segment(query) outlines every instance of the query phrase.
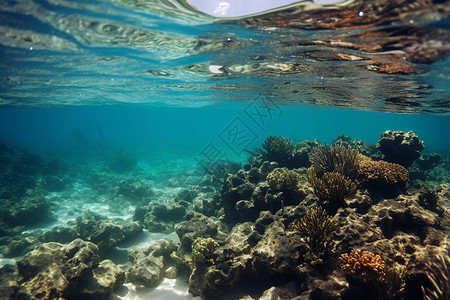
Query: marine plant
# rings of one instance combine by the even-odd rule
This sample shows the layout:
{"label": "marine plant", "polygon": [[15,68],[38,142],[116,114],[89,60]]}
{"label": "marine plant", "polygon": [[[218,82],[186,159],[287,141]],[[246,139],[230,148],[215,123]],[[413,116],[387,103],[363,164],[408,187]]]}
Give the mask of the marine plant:
{"label": "marine plant", "polygon": [[270,188],[274,190],[278,190],[282,191],[291,190],[295,189],[299,184],[300,176],[298,173],[292,170],[283,170],[277,169],[268,174],[266,178],[267,183],[268,183]]}
{"label": "marine plant", "polygon": [[212,257],[214,253],[214,252],[219,246],[219,245],[214,239],[210,238],[204,238],[198,237],[200,238],[195,239],[191,246],[192,248],[192,252],[193,258],[195,262],[199,262],[203,260],[204,259],[208,259]]}
{"label": "marine plant", "polygon": [[449,256],[436,255],[436,261],[429,261],[426,265],[427,268],[426,273],[428,280],[431,285],[430,287],[426,287],[422,286],[423,295],[425,300],[450,300],[450,260]]}
{"label": "marine plant", "polygon": [[327,172],[321,177],[323,178],[318,178],[316,173],[314,167],[310,167],[307,171],[307,176],[308,182],[313,188],[315,193],[323,203],[327,205],[334,210],[343,205],[344,203],[344,199],[350,195],[355,191],[355,187],[350,179],[344,175],[340,173],[336,172]]}
{"label": "marine plant", "polygon": [[332,251],[332,243],[330,240],[330,234],[340,226],[333,222],[331,216],[328,216],[323,208],[319,206],[317,208],[309,210],[298,222],[293,225],[295,229],[303,233],[306,237],[306,242],[308,250],[304,257],[306,261],[310,262],[311,265],[322,264],[324,257]]}
{"label": "marine plant", "polygon": [[269,135],[262,144],[263,149],[257,148],[253,154],[259,156],[262,161],[273,161],[277,162],[281,166],[287,166],[288,162],[291,158],[294,150],[294,145],[290,139],[279,136],[278,137]]}
{"label": "marine plant", "polygon": [[399,183],[406,183],[408,180],[408,170],[404,167],[400,165],[395,163],[391,163],[383,161],[362,161],[359,163],[358,180],[362,183],[374,183],[384,185],[391,185]]}
{"label": "marine plant", "polygon": [[336,172],[344,175],[352,179],[356,179],[358,175],[359,155],[358,151],[349,147],[344,146],[341,144],[337,144],[332,147],[326,144],[324,145],[313,148],[309,158],[312,165],[315,169],[323,173],[332,172]]}

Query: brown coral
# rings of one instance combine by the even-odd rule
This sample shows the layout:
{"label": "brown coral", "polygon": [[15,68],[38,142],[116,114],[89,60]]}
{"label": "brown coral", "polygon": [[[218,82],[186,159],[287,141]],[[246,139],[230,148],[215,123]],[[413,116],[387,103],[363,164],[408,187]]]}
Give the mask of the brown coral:
{"label": "brown coral", "polygon": [[310,261],[311,264],[319,264],[323,263],[323,257],[331,251],[330,236],[339,226],[339,224],[333,222],[332,217],[327,215],[325,210],[321,207],[317,207],[317,208],[309,210],[303,218],[294,225],[294,228],[306,235],[307,239],[308,251],[305,255],[305,260]]}
{"label": "brown coral", "polygon": [[382,276],[385,269],[385,263],[381,257],[372,253],[368,251],[361,251],[356,249],[347,254],[343,254],[339,257],[340,267],[345,273],[353,275],[359,277],[364,280],[378,279]]}
{"label": "brown coral", "polygon": [[359,166],[359,174],[358,179],[363,183],[370,183],[387,184],[406,183],[408,180],[408,170],[404,167],[400,165],[395,163],[391,163],[383,161],[360,161]]}
{"label": "brown coral", "polygon": [[316,173],[313,167],[310,167],[307,171],[307,175],[308,183],[313,187],[314,193],[318,196],[321,201],[326,202],[330,202],[338,206],[343,203],[344,199],[353,193],[355,189],[353,185],[351,180],[347,177],[339,173],[335,172],[328,172],[323,175],[322,178],[318,178]]}

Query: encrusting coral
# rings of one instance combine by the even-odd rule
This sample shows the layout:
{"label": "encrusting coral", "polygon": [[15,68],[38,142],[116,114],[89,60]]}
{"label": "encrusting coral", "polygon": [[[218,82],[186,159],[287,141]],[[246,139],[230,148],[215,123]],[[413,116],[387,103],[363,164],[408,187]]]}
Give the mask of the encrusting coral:
{"label": "encrusting coral", "polygon": [[404,183],[408,182],[408,170],[404,167],[400,165],[395,163],[391,163],[383,161],[360,161],[358,174],[359,172],[358,180],[363,183],[373,183],[385,185],[390,185],[400,183]]}
{"label": "encrusting coral", "polygon": [[268,174],[266,180],[269,185],[270,188],[274,190],[292,190],[296,188],[298,186],[299,182],[300,176],[297,172],[290,170],[281,170],[277,169]]}
{"label": "encrusting coral", "polygon": [[306,235],[308,251],[304,256],[306,261],[308,261],[313,265],[323,263],[323,259],[332,249],[330,241],[330,234],[340,226],[332,221],[332,217],[328,216],[322,207],[318,207],[308,211],[304,217],[294,225],[295,229]]}
{"label": "encrusting coral", "polygon": [[368,251],[361,251],[357,249],[353,249],[348,255],[347,253],[343,254],[339,257],[340,266],[342,270],[345,273],[353,275],[363,280],[363,281],[378,280],[382,276],[385,269],[385,263],[381,257],[372,253]]}

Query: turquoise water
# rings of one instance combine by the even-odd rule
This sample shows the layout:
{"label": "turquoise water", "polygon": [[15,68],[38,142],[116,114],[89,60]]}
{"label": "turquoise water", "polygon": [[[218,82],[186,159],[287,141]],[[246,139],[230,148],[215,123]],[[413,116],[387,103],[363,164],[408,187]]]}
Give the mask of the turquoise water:
{"label": "turquoise water", "polygon": [[[85,107],[43,108],[14,109],[6,107],[0,111],[0,139],[39,153],[66,156],[92,152],[101,147],[131,151],[138,148],[144,151],[152,151],[163,149],[176,152],[186,159],[198,155],[211,142],[215,142],[220,149],[239,160],[245,160],[248,154],[243,149],[251,150],[260,146],[261,142],[269,135],[284,136],[298,142],[317,139],[330,143],[339,135],[343,134],[370,143],[376,144],[382,132],[390,130],[414,131],[425,143],[427,152],[450,150],[450,142],[446,135],[450,120],[446,115],[423,115],[401,114],[348,110],[308,105],[277,106],[270,115],[257,101],[243,103],[226,103],[197,108],[170,107],[159,105],[122,105]],[[240,146],[228,144],[226,139],[220,137],[223,131],[232,128],[236,119],[251,132],[251,141]],[[263,116],[255,115],[255,106]]]}
{"label": "turquoise water", "polygon": [[[219,198],[222,185],[211,181],[202,164],[226,160],[246,165],[249,153],[260,147],[269,135],[287,137],[295,144],[307,140],[330,144],[341,134],[374,146],[386,130],[413,131],[425,145],[422,154],[438,153],[442,159],[436,170],[426,172],[429,185],[447,188],[450,145],[450,77],[450,38],[448,1],[427,2],[395,1],[388,5],[382,1],[343,1],[334,5],[319,5],[306,0],[277,10],[235,18],[217,18],[199,11],[184,1],[166,0],[145,1],[123,0],[102,1],[21,0],[0,2],[0,168],[2,184],[0,188],[0,265],[17,261],[43,241],[45,232],[74,220],[88,210],[109,218],[119,218],[131,223],[137,208],[160,203],[170,206],[181,192],[207,185]],[[131,266],[125,254],[132,246],[147,247],[162,237],[179,242],[173,226],[185,219],[178,219],[168,230],[145,225],[144,233],[133,239],[119,242],[105,255],[125,270]],[[122,299],[192,299],[185,285],[166,280],[157,288],[140,289],[128,283],[127,292],[117,292]],[[49,204],[49,217],[35,222],[7,221],[17,202],[39,195]],[[208,216],[221,217],[217,207],[216,213]]]}

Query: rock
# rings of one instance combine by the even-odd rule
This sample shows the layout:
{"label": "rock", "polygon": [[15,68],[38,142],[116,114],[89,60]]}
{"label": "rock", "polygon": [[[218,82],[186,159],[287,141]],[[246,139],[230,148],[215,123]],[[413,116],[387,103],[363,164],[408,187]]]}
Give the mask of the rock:
{"label": "rock", "polygon": [[132,267],[128,270],[127,275],[127,280],[132,283],[139,286],[151,287],[155,287],[159,284],[162,279],[164,275],[164,262],[163,257],[155,257],[151,256],[149,257],[143,256],[145,257],[141,257],[134,262]]}
{"label": "rock", "polygon": [[107,297],[111,296],[112,292],[120,288],[124,284],[125,280],[125,272],[121,268],[116,265],[110,260],[103,260],[92,272],[93,275],[87,286],[84,287],[82,292],[84,299],[107,299]]}
{"label": "rock", "polygon": [[162,239],[156,242],[145,250],[133,247],[129,251],[129,260],[133,263],[127,273],[127,280],[136,285],[148,287],[154,287],[158,285],[165,275],[165,270],[174,265],[174,263],[170,256],[178,247],[172,240]]}
{"label": "rock", "polygon": [[400,131],[394,131],[388,130],[383,133],[378,141],[377,145],[377,149],[381,151],[384,155],[384,160],[390,162],[397,163],[407,168],[411,166],[413,162],[419,158],[421,152],[424,148],[424,144],[411,130],[407,133]]}
{"label": "rock", "polygon": [[280,300],[297,300],[304,299],[299,296],[301,293],[301,287],[300,287],[298,282],[293,281],[281,286],[273,286],[264,292],[263,295],[257,300],[271,300],[275,299]]}
{"label": "rock", "polygon": [[169,233],[173,232],[175,224],[183,220],[186,211],[185,207],[179,204],[167,204],[155,202],[151,202],[147,207],[140,207],[136,208],[135,213],[133,219],[142,222],[147,230],[151,232],[158,232]]}
{"label": "rock", "polygon": [[89,211],[87,211],[76,218],[76,223],[69,222],[64,226],[57,226],[43,235],[43,241],[48,242],[52,241],[59,242],[67,242],[75,238],[79,238],[96,244],[99,248],[101,253],[114,246],[118,243],[142,231],[143,225],[139,222],[128,222],[119,218],[111,219]]}
{"label": "rock", "polygon": [[45,198],[42,196],[35,195],[22,198],[20,201],[13,204],[8,213],[2,216],[5,223],[10,226],[27,225],[31,225],[40,222],[45,221],[50,219],[51,217],[50,207]]}
{"label": "rock", "polygon": [[18,273],[21,278],[21,282],[19,288],[19,294],[37,298],[53,299],[64,298],[74,298],[82,294],[83,287],[89,282],[92,274],[92,270],[97,266],[99,257],[98,254],[98,248],[93,244],[89,242],[85,242],[80,239],[77,239],[68,244],[46,243],[38,246],[32,251],[25,255],[17,264]]}
{"label": "rock", "polygon": [[182,222],[177,225],[175,229],[176,233],[180,239],[181,243],[181,248],[183,248],[185,252],[191,252],[191,246],[194,240],[199,237],[206,238],[210,237],[219,242],[219,244],[224,241],[227,235],[227,231],[224,225],[219,221],[212,218],[209,218],[199,213],[195,212],[189,212],[186,216],[186,221]]}
{"label": "rock", "polygon": [[17,282],[19,279],[15,265],[7,264],[0,268],[0,299],[14,299],[14,296],[17,292],[18,287],[17,286]]}
{"label": "rock", "polygon": [[[261,211],[268,210],[275,213],[282,208],[289,205],[296,205],[304,199],[311,192],[306,185],[306,182],[301,182],[302,177],[299,172],[305,172],[304,168],[293,171],[284,169],[277,169],[277,163],[272,163],[264,162],[259,169],[253,167],[248,171],[241,170],[237,173],[228,177],[222,187],[221,192],[223,206],[225,215],[223,219],[225,222],[234,224],[238,222],[255,221]],[[272,189],[266,179],[269,174],[295,174],[293,182],[286,180],[287,184],[281,184],[283,189],[278,189],[276,184]],[[260,179],[257,183],[256,179]]]}
{"label": "rock", "polygon": [[296,268],[297,276],[300,280],[300,284],[303,288],[303,292],[300,294],[299,299],[319,299],[317,300],[339,299],[343,298],[349,286],[345,277],[341,270],[340,270],[336,259],[332,258],[327,260],[325,264],[315,267],[308,264],[301,264]]}
{"label": "rock", "polygon": [[441,159],[441,155],[437,153],[428,153],[421,155],[421,157],[417,160],[416,161],[417,165],[419,166],[421,170],[427,170],[431,169],[435,167],[440,163]]}

